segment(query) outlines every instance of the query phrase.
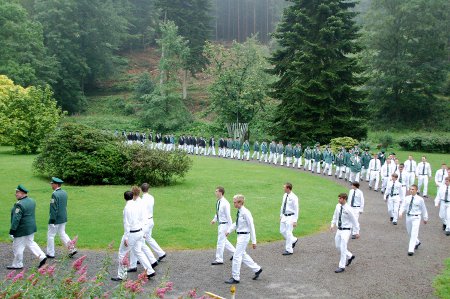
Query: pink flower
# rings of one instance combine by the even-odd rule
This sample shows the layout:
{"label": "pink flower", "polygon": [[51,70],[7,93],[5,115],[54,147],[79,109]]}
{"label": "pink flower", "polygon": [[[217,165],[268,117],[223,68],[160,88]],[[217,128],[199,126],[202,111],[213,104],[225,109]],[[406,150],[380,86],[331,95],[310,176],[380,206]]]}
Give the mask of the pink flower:
{"label": "pink flower", "polygon": [[197,296],[196,289],[193,289],[188,292],[188,297],[191,298],[196,298]]}
{"label": "pink flower", "polygon": [[34,279],[35,275],[34,273],[30,275],[27,279],[28,281],[32,281]]}
{"label": "pink flower", "polygon": [[71,251],[75,249],[76,244],[78,240],[78,236],[75,236],[74,239],[69,241],[67,245],[68,250]]}
{"label": "pink flower", "polygon": [[155,294],[156,292],[156,296],[159,298],[164,298],[165,294],[168,290],[167,288],[157,288]]}
{"label": "pink flower", "polygon": [[81,267],[76,273],[80,275],[84,275],[87,271],[88,266],[86,265],[85,265]]}
{"label": "pink flower", "polygon": [[125,284],[125,288],[134,293],[140,293],[144,290],[143,289],[139,280],[136,281],[128,280],[127,281]]}
{"label": "pink flower", "polygon": [[14,270],[10,272],[9,272],[6,278],[6,280],[10,280],[11,279],[15,276],[15,272],[17,271]]}
{"label": "pink flower", "polygon": [[78,270],[76,271],[80,270],[81,267],[83,262],[86,258],[86,255],[83,256],[74,261],[72,264],[73,269]]}
{"label": "pink flower", "polygon": [[24,278],[24,274],[25,270],[22,271],[16,275],[13,279],[13,283],[16,282],[16,281]]}
{"label": "pink flower", "polygon": [[38,269],[38,271],[41,275],[45,275],[46,274],[48,265],[47,264],[42,267]]}
{"label": "pink flower", "polygon": [[147,274],[145,270],[144,269],[144,273],[143,271],[142,273],[138,275],[138,280],[142,282],[142,284],[145,284],[148,280]]}
{"label": "pink flower", "polygon": [[166,289],[167,287],[168,291],[172,291],[174,283],[172,282],[167,282],[166,285]]}
{"label": "pink flower", "polygon": [[123,258],[121,262],[121,263],[124,267],[128,267],[130,266],[130,262],[128,257],[129,255],[128,251],[125,256]]}
{"label": "pink flower", "polygon": [[55,271],[56,267],[57,266],[51,265],[53,266],[50,266],[47,268],[47,272],[48,276],[52,277]]}
{"label": "pink flower", "polygon": [[86,274],[84,274],[80,276],[77,280],[77,282],[82,283],[87,282],[87,279]]}

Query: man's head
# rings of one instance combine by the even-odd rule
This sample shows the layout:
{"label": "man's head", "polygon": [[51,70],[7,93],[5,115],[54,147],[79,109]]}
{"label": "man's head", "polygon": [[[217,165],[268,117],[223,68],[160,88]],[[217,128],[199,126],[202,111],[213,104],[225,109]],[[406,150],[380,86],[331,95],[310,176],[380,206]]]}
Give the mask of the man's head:
{"label": "man's head", "polygon": [[220,186],[218,186],[217,188],[216,186],[215,193],[217,199],[218,199],[222,198],[225,192],[224,187]]}
{"label": "man's head", "polygon": [[143,193],[147,193],[149,190],[149,185],[148,183],[144,183],[141,185],[141,189]]}
{"label": "man's head", "polygon": [[124,197],[125,201],[128,201],[133,199],[133,193],[131,191],[128,191],[124,192]]}
{"label": "man's head", "polygon": [[238,194],[233,197],[233,203],[235,208],[239,209],[243,206],[245,201],[245,197],[243,195],[239,194]]}
{"label": "man's head", "polygon": [[391,176],[393,181],[395,182],[398,178],[398,177],[397,173],[393,173]]}
{"label": "man's head", "polygon": [[283,185],[284,191],[284,192],[289,194],[292,190],[292,184],[288,182],[287,182]]}
{"label": "man's head", "polygon": [[50,184],[51,184],[51,188],[54,190],[57,190],[55,189],[60,188],[63,182],[62,180],[56,177],[52,177]]}
{"label": "man's head", "polygon": [[450,177],[446,177],[445,180],[445,185],[449,186],[450,178]]}
{"label": "man's head", "polygon": [[338,196],[338,200],[341,205],[345,205],[347,201],[347,194],[345,193],[340,193]]}
{"label": "man's head", "polygon": [[132,185],[131,191],[133,195],[134,198],[136,198],[140,196],[140,191],[141,191],[139,187],[135,185],[133,187]]}
{"label": "man's head", "polygon": [[417,194],[418,186],[414,184],[410,186],[410,192],[412,196],[415,196]]}
{"label": "man's head", "polygon": [[360,183],[358,182],[353,182],[352,184],[352,188],[355,189],[359,189],[360,185]]}
{"label": "man's head", "polygon": [[21,199],[27,196],[28,192],[28,188],[27,190],[22,184],[19,184],[16,189],[15,195],[16,199]]}
{"label": "man's head", "polygon": [[422,162],[426,162],[426,156],[422,156]]}

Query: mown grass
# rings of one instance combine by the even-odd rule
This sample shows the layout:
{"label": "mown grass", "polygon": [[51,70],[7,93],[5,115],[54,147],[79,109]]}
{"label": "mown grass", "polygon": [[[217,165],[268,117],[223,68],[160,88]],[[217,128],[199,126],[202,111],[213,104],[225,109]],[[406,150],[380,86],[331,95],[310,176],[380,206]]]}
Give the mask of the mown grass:
{"label": "mown grass", "polygon": [[[194,163],[193,168],[184,180],[171,186],[154,188],[150,191],[155,197],[155,223],[154,236],[163,248],[174,249],[215,248],[217,227],[209,224],[215,213],[215,203],[214,190],[217,185],[225,186],[226,196],[230,202],[234,194],[241,193],[247,197],[246,205],[253,213],[259,242],[268,242],[281,239],[279,232],[279,212],[283,193],[282,186],[287,180],[294,184],[294,191],[300,198],[300,215],[299,226],[294,233],[301,236],[312,234],[328,227],[337,198],[338,193],[348,191],[344,188],[324,178],[289,169],[239,161],[200,157],[193,157]],[[71,236],[79,235],[79,246],[85,248],[105,248],[112,240],[117,245],[123,233],[122,212],[124,206],[123,193],[131,186],[88,186],[80,187],[64,185],[64,189],[68,192],[69,198],[67,233]],[[31,167],[34,155],[14,155],[11,147],[0,147],[0,164],[2,168],[0,175],[0,187],[3,191],[0,205],[1,225],[3,232],[0,236],[0,241],[6,241],[10,224],[10,211],[15,201],[15,188],[20,182],[30,190],[29,196],[37,201],[37,219],[38,231],[35,238],[39,244],[45,245],[49,202],[51,194],[49,179],[33,174]],[[232,217],[235,218],[236,211],[232,206]],[[235,241],[234,233],[230,240]]]}
{"label": "mown grass", "polygon": [[445,299],[449,299],[450,297],[450,258],[449,258],[445,260],[445,267],[442,273],[435,277],[435,278],[433,282],[433,286],[435,290],[435,295],[440,298]]}

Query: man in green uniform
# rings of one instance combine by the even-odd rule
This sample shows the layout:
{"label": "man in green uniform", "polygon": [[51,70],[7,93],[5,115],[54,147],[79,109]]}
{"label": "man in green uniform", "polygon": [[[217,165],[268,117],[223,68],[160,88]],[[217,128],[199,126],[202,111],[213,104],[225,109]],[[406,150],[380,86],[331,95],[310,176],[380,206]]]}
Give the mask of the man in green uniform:
{"label": "man in green uniform", "polygon": [[268,149],[267,144],[264,140],[261,144],[261,155],[260,162],[262,162],[264,158],[264,161],[266,164],[268,161]]}
{"label": "man in green uniform", "polygon": [[309,145],[307,147],[304,152],[304,160],[305,158],[304,170],[312,171],[311,170],[312,166],[312,152]]}
{"label": "man in green uniform", "polygon": [[65,231],[65,227],[67,222],[67,193],[63,190],[61,188],[63,181],[56,177],[52,177],[50,184],[53,191],[50,202],[50,208],[48,229],[47,238],[47,258],[55,258],[55,251],[54,240],[57,233],[63,243],[69,251],[69,257],[73,257],[77,252],[76,248],[70,244],[70,240],[71,240]]}
{"label": "man in green uniform", "polygon": [[347,152],[346,150],[344,153],[344,163],[345,169],[344,178],[346,182],[349,178],[350,174],[350,159],[352,156],[352,149],[351,149]]}
{"label": "man in green uniform", "polygon": [[352,157],[351,156],[349,166],[350,172],[349,181],[350,183],[357,182],[359,183],[361,168],[362,167],[361,160],[359,157],[359,153],[357,150]]}
{"label": "man in green uniform", "polygon": [[324,165],[323,171],[323,175],[329,174],[327,175],[330,176],[332,175],[332,164],[334,159],[334,155],[330,148],[327,146],[323,153],[323,158],[325,166]]}
{"label": "man in green uniform", "polygon": [[291,143],[287,143],[289,144],[285,147],[286,162],[286,166],[289,167],[290,167],[290,164],[292,160],[293,153],[293,149]]}
{"label": "man in green uniform", "polygon": [[277,150],[277,146],[274,140],[273,139],[269,146],[270,154],[269,153],[269,158],[268,162],[271,163],[276,164],[277,155],[276,154]]}
{"label": "man in green uniform", "polygon": [[322,158],[322,153],[320,149],[320,145],[317,143],[313,151],[313,155],[312,153],[313,158],[312,173],[317,172],[319,175],[321,172],[321,165],[320,165]]}
{"label": "man in green uniform", "polygon": [[251,159],[252,157],[252,161],[254,158],[256,154],[256,160],[259,160],[260,158],[260,146],[258,141],[256,140],[254,143],[254,145],[253,150],[254,150]]}
{"label": "man in green uniform", "polygon": [[371,158],[371,156],[368,148],[365,148],[365,150],[361,157],[362,168],[361,175],[361,181],[366,180],[366,182],[369,182],[369,176],[370,174],[368,170],[369,169],[369,165]]}
{"label": "man in green uniform", "polygon": [[301,144],[297,143],[294,147],[293,149],[294,161],[292,166],[293,168],[297,165],[298,170],[301,166],[302,165],[301,160],[302,153]]}
{"label": "man in green uniform", "polygon": [[250,155],[250,145],[248,140],[245,140],[243,144],[243,153],[242,160],[244,160],[249,161]]}
{"label": "man in green uniform", "polygon": [[45,264],[47,259],[45,254],[34,240],[34,235],[37,230],[35,218],[35,210],[36,204],[34,200],[28,197],[28,191],[21,183],[16,189],[16,194],[15,194],[17,201],[11,211],[11,225],[9,233],[13,241],[13,248],[14,258],[11,266],[7,266],[7,269],[15,269],[19,270],[23,268],[23,251],[27,246],[35,256],[39,258],[39,267],[41,267]]}
{"label": "man in green uniform", "polygon": [[280,165],[283,166],[284,160],[284,146],[282,141],[280,140],[276,148],[276,154],[275,165],[277,164],[278,160],[280,161]]}

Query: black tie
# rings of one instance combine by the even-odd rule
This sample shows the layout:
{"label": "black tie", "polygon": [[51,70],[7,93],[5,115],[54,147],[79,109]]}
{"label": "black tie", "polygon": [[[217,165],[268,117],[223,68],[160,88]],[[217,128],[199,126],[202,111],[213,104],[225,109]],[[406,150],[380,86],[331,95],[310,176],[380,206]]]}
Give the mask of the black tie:
{"label": "black tie", "polygon": [[425,175],[425,164],[423,161],[423,168],[422,175]]}
{"label": "black tie", "polygon": [[236,219],[236,232],[238,228],[238,222],[239,224],[238,220],[239,222],[240,209],[238,209]]}
{"label": "black tie", "polygon": [[444,198],[445,203],[446,202],[448,202],[448,196],[449,186],[447,186]]}
{"label": "black tie", "polygon": [[387,166],[387,173],[386,177],[389,176],[389,163]]}
{"label": "black tie", "polygon": [[220,222],[219,218],[219,214],[220,200],[218,200],[216,206],[216,210],[217,222]]}
{"label": "black tie", "polygon": [[353,190],[353,193],[351,202],[351,206],[354,207],[355,196],[356,190]]}
{"label": "black tie", "polygon": [[441,183],[444,181],[445,177],[445,169],[442,169],[442,176]]}
{"label": "black tie", "polygon": [[393,182],[391,189],[390,196],[392,197],[394,193],[394,187],[395,183]]}
{"label": "black tie", "polygon": [[414,197],[415,196],[412,196],[411,201],[409,205],[408,211],[407,215],[409,216],[412,208]]}
{"label": "black tie", "polygon": [[402,183],[402,172],[400,172],[400,175],[399,182]]}
{"label": "black tie", "polygon": [[375,166],[375,169],[373,170],[377,171],[377,159],[374,160],[375,164],[374,162]]}
{"label": "black tie", "polygon": [[410,172],[412,172],[412,161],[410,161]]}
{"label": "black tie", "polygon": [[339,215],[338,224],[338,228],[342,228],[342,221],[341,217],[342,218],[343,207],[341,204],[341,207]]}
{"label": "black tie", "polygon": [[283,212],[281,213],[286,214],[286,207],[288,195],[287,193],[286,196],[284,200],[283,208]]}

